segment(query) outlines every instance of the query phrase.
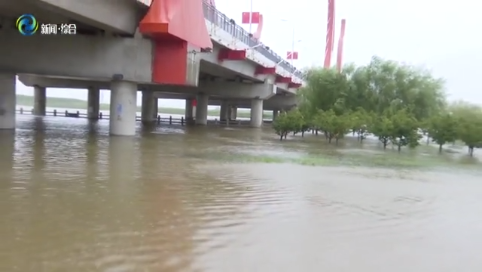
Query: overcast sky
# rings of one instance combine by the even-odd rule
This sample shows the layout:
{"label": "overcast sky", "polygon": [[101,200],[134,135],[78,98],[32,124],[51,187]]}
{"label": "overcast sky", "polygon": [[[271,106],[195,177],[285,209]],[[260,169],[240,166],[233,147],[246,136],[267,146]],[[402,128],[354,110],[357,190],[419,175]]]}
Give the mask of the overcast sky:
{"label": "overcast sky", "polygon": [[[482,104],[482,87],[478,80],[482,78],[482,18],[480,14],[482,3],[472,0],[451,1],[447,0],[338,0],[336,4],[336,42],[339,32],[340,20],[343,18],[347,20],[346,32],[344,44],[344,63],[353,62],[357,64],[366,64],[374,54],[381,57],[427,67],[437,76],[445,78],[450,99],[462,99]],[[294,50],[299,52],[299,60],[295,61],[296,66],[302,67],[322,64],[324,57],[327,9],[327,1],[301,0],[252,0],[253,11],[259,11],[264,15],[265,23],[261,40],[282,56],[291,50],[293,26],[295,30],[296,40],[301,40]],[[217,8],[240,24],[242,11],[250,11],[250,0],[216,0]],[[48,96],[69,97],[86,99],[87,95],[86,90],[73,90],[49,89]],[[184,101],[162,101],[162,106],[171,106],[184,107]],[[32,94],[32,90],[19,83],[17,89],[21,94]],[[108,101],[110,92],[104,92],[104,101]]]}

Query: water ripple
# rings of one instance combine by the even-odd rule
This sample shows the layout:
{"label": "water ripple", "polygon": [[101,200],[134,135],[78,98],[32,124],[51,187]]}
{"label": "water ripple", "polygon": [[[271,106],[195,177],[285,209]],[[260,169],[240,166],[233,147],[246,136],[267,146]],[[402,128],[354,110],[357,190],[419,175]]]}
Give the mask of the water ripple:
{"label": "water ripple", "polygon": [[[85,120],[68,118],[36,118],[20,116],[16,133],[0,132],[0,271],[160,271],[171,272],[190,271],[334,271],[422,271],[426,272],[477,271],[482,265],[477,255],[482,239],[482,186],[475,175],[379,169],[332,167],[306,167],[287,164],[235,164],[213,159],[216,155],[243,156],[247,154],[294,157],[308,153],[333,154],[333,150],[321,146],[307,135],[305,139],[280,144],[271,131],[216,128],[170,128],[162,126],[150,129],[139,126],[137,137],[108,137],[108,122],[89,123]],[[351,144],[346,144],[350,151],[357,149]]]}

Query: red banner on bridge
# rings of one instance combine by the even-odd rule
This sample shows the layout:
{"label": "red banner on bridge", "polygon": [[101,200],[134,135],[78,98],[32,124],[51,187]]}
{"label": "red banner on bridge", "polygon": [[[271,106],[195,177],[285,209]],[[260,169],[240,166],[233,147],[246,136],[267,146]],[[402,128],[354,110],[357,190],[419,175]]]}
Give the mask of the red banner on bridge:
{"label": "red banner on bridge", "polygon": [[243,12],[242,15],[242,23],[245,24],[259,24],[260,22],[260,12]]}
{"label": "red banner on bridge", "polygon": [[298,58],[298,52],[293,52],[289,51],[288,53],[287,51],[287,59],[290,60],[297,60]]}

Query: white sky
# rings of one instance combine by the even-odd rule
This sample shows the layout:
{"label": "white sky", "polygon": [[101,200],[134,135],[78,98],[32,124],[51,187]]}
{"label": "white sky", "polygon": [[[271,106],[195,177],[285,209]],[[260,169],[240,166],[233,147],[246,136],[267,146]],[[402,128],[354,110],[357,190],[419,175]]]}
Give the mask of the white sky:
{"label": "white sky", "polygon": [[[347,20],[346,32],[344,44],[344,63],[353,62],[360,64],[366,64],[374,54],[384,58],[425,66],[432,70],[435,75],[445,78],[450,99],[462,99],[482,104],[482,89],[478,80],[482,78],[482,37],[481,33],[482,21],[480,14],[482,3],[472,0],[461,0],[457,2],[446,0],[338,0],[336,4],[336,32],[339,33],[339,21],[343,18]],[[291,50],[293,26],[295,30],[296,40],[302,40],[294,50],[299,52],[299,59],[294,64],[299,67],[322,64],[324,56],[327,9],[327,1],[294,0],[253,0],[253,11],[260,11],[264,16],[264,28],[261,40],[282,56]],[[250,0],[216,0],[217,8],[240,24],[242,11],[250,11]],[[48,89],[48,96],[86,99],[87,94],[86,90]],[[168,107],[184,107],[184,101],[166,100],[159,104]],[[18,82],[17,93],[32,95],[32,89]],[[109,102],[109,92],[104,92],[102,101]],[[290,22],[282,22],[283,18]]]}

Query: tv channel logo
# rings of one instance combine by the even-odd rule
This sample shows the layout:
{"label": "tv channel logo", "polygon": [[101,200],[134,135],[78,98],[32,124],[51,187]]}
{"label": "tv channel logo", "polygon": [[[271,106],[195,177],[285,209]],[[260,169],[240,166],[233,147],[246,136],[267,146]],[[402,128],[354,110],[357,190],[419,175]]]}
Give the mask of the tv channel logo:
{"label": "tv channel logo", "polygon": [[34,35],[37,31],[39,27],[39,23],[38,22],[34,16],[30,14],[22,14],[16,21],[16,27],[21,34],[25,36],[29,36]]}

